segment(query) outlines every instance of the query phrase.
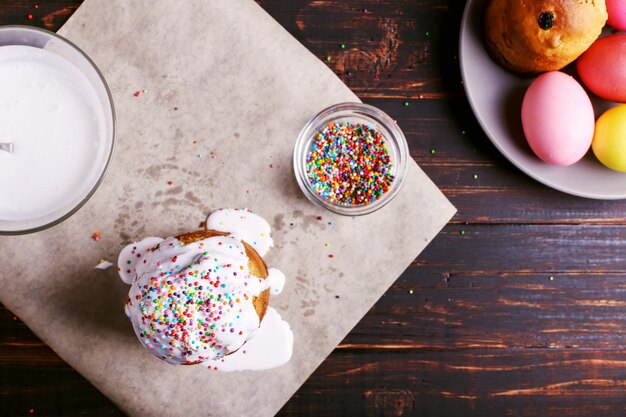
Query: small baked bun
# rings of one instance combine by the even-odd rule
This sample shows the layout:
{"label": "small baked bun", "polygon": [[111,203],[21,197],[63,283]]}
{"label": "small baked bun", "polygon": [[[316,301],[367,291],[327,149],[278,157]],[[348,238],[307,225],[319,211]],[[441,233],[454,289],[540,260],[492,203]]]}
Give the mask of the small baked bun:
{"label": "small baked bun", "polygon": [[525,1],[511,0],[490,0],[485,11],[483,25],[484,37],[487,48],[493,59],[506,69],[521,74],[529,74],[559,70],[575,60],[579,56],[598,38],[607,20],[606,0],[529,0]]}

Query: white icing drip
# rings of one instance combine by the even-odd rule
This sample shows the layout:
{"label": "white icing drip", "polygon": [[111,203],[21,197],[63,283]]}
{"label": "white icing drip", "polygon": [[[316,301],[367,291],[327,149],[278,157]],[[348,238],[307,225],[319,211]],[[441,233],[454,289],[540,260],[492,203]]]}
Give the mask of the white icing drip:
{"label": "white icing drip", "polygon": [[270,288],[270,295],[276,295],[280,294],[283,290],[285,283],[286,279],[285,274],[281,271],[275,268],[268,268],[268,274],[267,281]]}
{"label": "white icing drip", "polygon": [[[288,323],[284,321],[275,309],[269,307],[259,329],[254,338],[248,341],[242,348],[213,365],[219,370],[226,372],[248,370],[261,370],[273,368],[284,364],[289,361],[292,355],[293,337],[293,333]],[[207,362],[210,367],[212,362]]]}
{"label": "white icing drip", "polygon": [[147,237],[139,242],[135,242],[128,245],[121,251],[118,260],[118,271],[122,280],[127,284],[131,284],[137,275],[135,269],[136,265],[141,261],[143,261],[144,257],[148,250],[155,247],[164,239],[157,237]]}
{"label": "white icing drip", "polygon": [[252,300],[267,288],[267,281],[249,274],[248,259],[242,242],[230,236],[218,236],[184,245],[175,238],[169,238],[160,243],[158,249],[147,253],[136,266],[137,277],[133,282],[129,295],[128,312],[137,335],[149,351],[168,362],[175,364],[202,362],[207,360],[218,359],[240,348],[259,329],[259,319]]}
{"label": "white icing drip", "polygon": [[243,240],[254,248],[262,258],[266,254],[273,245],[270,226],[265,219],[246,209],[233,209],[227,208],[218,210],[210,214],[206,222],[206,230],[210,229],[230,233],[237,238]]}

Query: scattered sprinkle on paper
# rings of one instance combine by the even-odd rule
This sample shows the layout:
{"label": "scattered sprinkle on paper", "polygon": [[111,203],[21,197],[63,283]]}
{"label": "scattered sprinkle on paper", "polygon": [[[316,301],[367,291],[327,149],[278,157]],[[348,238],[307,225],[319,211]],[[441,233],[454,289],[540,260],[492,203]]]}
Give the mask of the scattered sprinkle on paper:
{"label": "scattered sprinkle on paper", "polygon": [[99,241],[101,237],[100,232],[96,231],[92,234],[91,238],[95,241]]}
{"label": "scattered sprinkle on paper", "polygon": [[99,265],[96,265],[94,269],[103,270],[105,270],[113,266],[113,263],[110,262],[103,259],[101,259],[98,264]]}

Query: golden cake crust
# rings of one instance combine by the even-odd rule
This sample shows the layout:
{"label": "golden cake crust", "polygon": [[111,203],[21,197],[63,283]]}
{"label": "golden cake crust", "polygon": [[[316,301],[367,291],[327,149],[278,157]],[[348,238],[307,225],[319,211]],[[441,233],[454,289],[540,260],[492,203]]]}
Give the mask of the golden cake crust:
{"label": "golden cake crust", "polygon": [[485,11],[483,23],[484,38],[487,48],[494,60],[507,69],[517,73],[530,74],[561,69],[576,59],[597,39],[607,19],[605,0],[490,0]]}

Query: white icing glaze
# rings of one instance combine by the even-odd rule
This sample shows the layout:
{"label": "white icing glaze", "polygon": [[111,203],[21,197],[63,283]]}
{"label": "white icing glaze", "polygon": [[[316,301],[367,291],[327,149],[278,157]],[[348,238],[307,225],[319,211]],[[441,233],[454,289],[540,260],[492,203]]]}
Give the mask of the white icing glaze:
{"label": "white icing glaze", "polygon": [[160,243],[157,249],[144,255],[144,260],[136,265],[136,277],[130,290],[127,310],[137,335],[150,352],[170,363],[177,364],[201,362],[222,357],[240,348],[259,329],[259,318],[251,301],[267,288],[267,282],[250,274],[248,270],[248,259],[242,242],[230,236],[218,236],[184,245],[175,238],[169,238]]}
{"label": "white icing glaze", "polygon": [[270,226],[267,221],[251,211],[244,209],[235,209],[227,208],[215,211],[208,216],[206,223],[206,229],[216,230],[230,233],[239,239],[243,240],[254,248],[262,258],[269,250],[273,245]]}
{"label": "white icing glaze", "polygon": [[59,217],[84,198],[95,183],[106,158],[106,125],[102,105],[95,90],[86,76],[71,62],[48,50],[24,45],[2,45],[0,51],[0,142],[13,142],[13,153],[0,152],[0,220],[5,221],[27,222],[29,228],[45,218],[44,224]]}
{"label": "white icing glaze", "polygon": [[139,242],[135,242],[128,245],[121,251],[118,260],[118,271],[122,280],[127,284],[131,284],[137,275],[135,269],[137,264],[144,259],[144,256],[148,250],[157,246],[164,239],[157,237],[147,237]]}
{"label": "white icing glaze", "polygon": [[270,295],[276,295],[280,294],[283,290],[285,284],[286,278],[283,272],[275,268],[268,268],[268,274],[267,281],[270,288]]}
{"label": "white icing glaze", "polygon": [[[224,371],[261,370],[268,369],[282,365],[289,361],[292,355],[293,337],[292,331],[288,323],[284,321],[275,309],[270,307],[267,312],[256,335],[240,349],[231,355],[227,356],[213,365],[217,370]],[[210,361],[207,365],[211,366]]]}
{"label": "white icing glaze", "polygon": [[163,239],[151,237],[129,245],[122,250],[118,262],[118,270],[123,281],[132,284],[125,310],[139,339],[143,342],[144,347],[156,356],[172,364],[202,363],[210,368],[226,371],[267,369],[285,364],[292,356],[293,334],[288,323],[282,319],[275,309],[269,307],[261,323],[254,307],[253,298],[269,287],[274,296],[282,291],[286,276],[277,269],[269,268],[267,279],[257,278],[248,272],[248,261],[242,240],[251,245],[261,254],[265,254],[273,244],[268,222],[247,210],[222,209],[207,218],[207,228],[232,233],[228,236],[213,237],[185,245],[174,238]]}

